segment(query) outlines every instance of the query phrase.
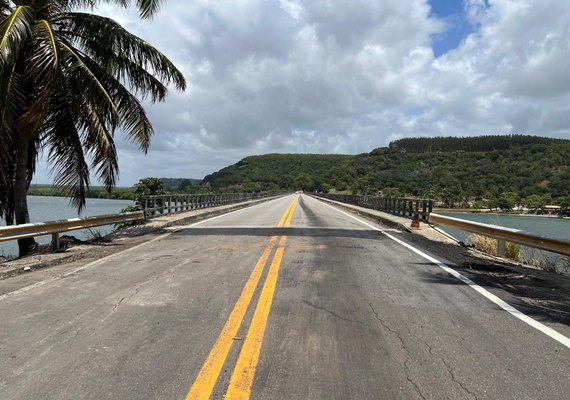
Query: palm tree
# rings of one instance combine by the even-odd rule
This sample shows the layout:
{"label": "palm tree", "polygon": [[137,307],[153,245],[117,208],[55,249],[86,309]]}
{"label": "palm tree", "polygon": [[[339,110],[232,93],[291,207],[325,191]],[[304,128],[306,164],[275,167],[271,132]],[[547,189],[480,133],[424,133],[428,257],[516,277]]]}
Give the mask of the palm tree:
{"label": "palm tree", "polygon": [[[130,6],[131,0],[0,0],[0,168],[0,217],[4,215],[8,223],[20,224],[29,222],[26,195],[35,170],[36,161],[40,153],[46,154],[56,185],[63,189],[79,212],[85,206],[85,194],[90,182],[90,168],[109,191],[115,186],[119,171],[114,133],[118,128],[144,152],[148,150],[153,129],[140,100],[163,101],[167,93],[167,85],[171,84],[178,90],[185,90],[186,82],[180,71],[161,53],[148,43],[127,31],[112,19],[77,10],[91,9],[101,3],[113,3],[123,7]],[[158,9],[162,0],[136,0],[140,18],[145,19],[152,17]],[[34,244],[33,239],[19,240],[20,255],[26,255]]]}

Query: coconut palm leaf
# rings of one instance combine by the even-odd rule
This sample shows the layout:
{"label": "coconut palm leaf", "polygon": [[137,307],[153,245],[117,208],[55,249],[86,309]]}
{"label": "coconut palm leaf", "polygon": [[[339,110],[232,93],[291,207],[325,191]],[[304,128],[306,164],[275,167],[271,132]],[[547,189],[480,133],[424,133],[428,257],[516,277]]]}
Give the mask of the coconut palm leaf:
{"label": "coconut palm leaf", "polygon": [[[93,8],[102,3],[109,3],[118,5],[126,9],[132,2],[129,0],[59,0],[58,3],[67,8]],[[140,17],[144,19],[152,18],[159,10],[163,0],[136,0],[135,4],[139,10]]]}
{"label": "coconut palm leaf", "polygon": [[[185,90],[186,84],[184,77],[167,57],[147,42],[127,31],[114,21],[108,18],[86,13],[68,13],[55,20],[66,34],[73,39],[84,52],[118,78],[125,77],[130,80],[142,81],[149,80],[148,75],[155,76],[157,80],[167,84],[171,83],[179,90]],[[93,32],[99,33],[94,41]]]}
{"label": "coconut palm leaf", "polygon": [[30,7],[26,6],[18,6],[0,23],[0,67],[3,73],[5,68],[10,68],[16,61],[23,48],[27,43],[28,38],[32,32],[35,20],[34,10]]}
{"label": "coconut palm leaf", "polygon": [[80,132],[77,128],[73,95],[66,87],[62,86],[52,98],[50,104],[50,111],[42,129],[42,146],[48,150],[48,161],[52,167],[51,172],[54,176],[54,184],[64,190],[70,198],[71,204],[81,211],[85,205],[85,192],[89,185],[89,168],[84,156]]}
{"label": "coconut palm leaf", "polygon": [[61,53],[65,63],[65,79],[75,87],[81,88],[84,96],[89,102],[94,104],[96,109],[104,116],[105,122],[110,124],[112,130],[116,129],[119,122],[119,117],[113,101],[107,89],[104,84],[94,73],[88,64],[94,65],[88,59],[84,59],[78,51],[64,41],[60,41],[61,49]]}
{"label": "coconut palm leaf", "polygon": [[61,74],[59,62],[60,59],[57,40],[49,22],[45,20],[39,20],[35,25],[33,29],[33,34],[30,41],[30,51],[27,57],[27,61],[24,66],[24,74],[23,78],[28,84],[28,88],[27,99],[29,104],[19,119],[20,129],[30,132],[33,139],[37,138],[41,126],[46,116],[50,97],[58,85],[61,78]]}
{"label": "coconut palm leaf", "polygon": [[150,140],[154,132],[150,121],[141,103],[134,95],[129,92],[121,82],[105,72],[101,67],[94,63],[89,63],[95,75],[98,76],[109,90],[109,94],[113,100],[120,118],[122,130],[127,137],[140,147],[140,149],[146,153],[150,145]]}
{"label": "coconut palm leaf", "polygon": [[[72,203],[80,210],[85,206],[85,193],[90,181],[89,167],[109,191],[117,182],[119,173],[118,158],[114,134],[118,128],[144,152],[148,150],[153,132],[151,123],[139,99],[149,98],[152,102],[165,100],[169,84],[178,90],[186,89],[186,82],[182,74],[167,57],[147,42],[128,32],[112,19],[75,10],[93,8],[104,3],[114,4],[121,7],[137,6],[141,18],[151,18],[160,8],[162,0],[33,0],[11,1],[0,0],[0,215],[10,220],[15,217],[16,223],[28,222],[28,214],[25,201],[26,191],[33,177],[40,152],[46,153],[56,185],[64,188]],[[20,243],[20,251],[26,248]]]}

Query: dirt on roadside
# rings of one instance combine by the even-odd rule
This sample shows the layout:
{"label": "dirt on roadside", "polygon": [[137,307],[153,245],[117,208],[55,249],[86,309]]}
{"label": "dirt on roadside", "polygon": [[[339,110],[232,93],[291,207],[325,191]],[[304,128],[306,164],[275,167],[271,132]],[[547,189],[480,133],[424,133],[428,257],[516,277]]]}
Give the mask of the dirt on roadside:
{"label": "dirt on roadside", "polygon": [[402,234],[404,240],[432,254],[437,258],[450,262],[451,266],[480,286],[492,291],[493,288],[501,289],[510,294],[511,298],[507,299],[509,303],[529,315],[542,316],[546,315],[556,321],[570,326],[570,276],[541,270],[496,257],[490,256],[471,248],[433,241],[419,235],[407,232]]}

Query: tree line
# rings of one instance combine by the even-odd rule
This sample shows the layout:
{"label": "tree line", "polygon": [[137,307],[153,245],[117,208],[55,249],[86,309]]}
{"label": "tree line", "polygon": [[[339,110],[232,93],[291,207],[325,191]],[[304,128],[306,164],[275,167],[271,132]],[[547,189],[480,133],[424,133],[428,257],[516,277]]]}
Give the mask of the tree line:
{"label": "tree line", "polygon": [[[496,149],[501,140],[494,142],[495,136],[472,138],[447,138],[450,144],[439,148],[453,150],[433,152],[401,151],[402,147],[391,144],[386,148],[379,148],[368,153],[355,155],[291,154],[271,154],[247,157],[236,163],[207,176],[202,180],[178,178],[145,178],[132,188],[116,188],[109,197],[103,188],[92,188],[88,194],[96,197],[133,199],[149,190],[154,194],[281,191],[332,192],[393,196],[412,196],[435,199],[446,207],[511,209],[517,205],[539,210],[548,204],[557,204],[566,209],[570,208],[570,141],[546,138],[518,136],[503,138],[504,148]],[[494,143],[491,150],[458,151],[462,141],[469,143],[481,143],[488,139]],[[426,138],[404,139],[409,148],[418,148],[426,144]],[[54,188],[32,186],[30,193],[37,194],[56,193]],[[446,138],[433,138],[436,143],[444,143]]]}
{"label": "tree line", "polygon": [[[376,194],[380,192],[388,196],[414,196],[438,200],[448,207],[508,208],[519,204],[536,209],[548,204],[558,204],[566,208],[570,207],[570,141],[518,135],[504,137],[490,136],[471,138],[427,138],[405,139],[391,143],[387,148],[378,148],[369,153],[352,156],[341,155],[273,154],[249,157],[204,178],[202,185],[216,191],[237,189],[262,190],[290,190],[350,192],[356,194]],[[411,151],[430,144],[437,147],[438,151]]]}

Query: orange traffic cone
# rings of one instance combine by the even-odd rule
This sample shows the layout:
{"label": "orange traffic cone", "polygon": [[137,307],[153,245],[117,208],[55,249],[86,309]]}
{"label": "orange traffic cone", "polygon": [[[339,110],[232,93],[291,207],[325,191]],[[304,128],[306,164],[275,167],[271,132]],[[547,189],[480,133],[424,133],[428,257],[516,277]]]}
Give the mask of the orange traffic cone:
{"label": "orange traffic cone", "polygon": [[417,230],[421,229],[420,224],[419,215],[417,212],[415,213],[411,223],[410,228],[413,229]]}

